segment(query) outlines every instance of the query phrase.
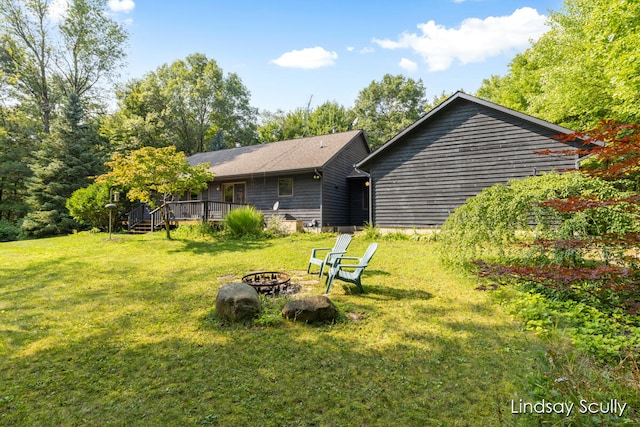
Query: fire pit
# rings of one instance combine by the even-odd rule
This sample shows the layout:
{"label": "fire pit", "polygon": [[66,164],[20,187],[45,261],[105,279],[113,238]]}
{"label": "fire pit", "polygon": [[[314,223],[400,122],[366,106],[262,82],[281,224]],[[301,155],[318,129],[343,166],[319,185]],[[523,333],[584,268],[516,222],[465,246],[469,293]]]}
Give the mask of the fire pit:
{"label": "fire pit", "polygon": [[244,276],[242,279],[243,282],[252,286],[259,293],[267,295],[276,295],[288,289],[290,282],[290,277],[288,274],[281,272],[256,272]]}

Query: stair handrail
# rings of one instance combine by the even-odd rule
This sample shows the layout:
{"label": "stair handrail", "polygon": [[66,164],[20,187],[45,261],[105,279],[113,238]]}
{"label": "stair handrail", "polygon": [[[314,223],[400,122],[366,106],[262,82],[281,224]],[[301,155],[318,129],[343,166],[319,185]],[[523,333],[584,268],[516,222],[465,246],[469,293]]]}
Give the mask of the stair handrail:
{"label": "stair handrail", "polygon": [[151,212],[151,232],[155,231],[164,225],[163,223],[162,216],[160,211],[163,207],[164,205],[162,206],[157,208],[152,211]]}
{"label": "stair handrail", "polygon": [[138,224],[145,220],[145,212],[147,208],[147,204],[142,203],[128,213],[128,220],[127,227],[129,232]]}

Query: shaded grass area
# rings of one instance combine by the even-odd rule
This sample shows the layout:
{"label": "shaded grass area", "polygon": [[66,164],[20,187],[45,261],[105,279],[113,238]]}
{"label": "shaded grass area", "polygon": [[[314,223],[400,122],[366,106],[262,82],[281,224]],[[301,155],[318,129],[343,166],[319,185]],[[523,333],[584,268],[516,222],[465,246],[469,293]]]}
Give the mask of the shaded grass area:
{"label": "shaded grass area", "polygon": [[[254,270],[281,270],[293,273],[304,284],[302,295],[322,295],[324,285],[305,273],[311,247],[331,247],[336,236],[312,235],[253,241],[208,240],[164,240],[160,234],[139,236],[83,234],[59,238],[0,244],[0,425],[204,425],[325,426],[338,425],[538,425],[539,417],[511,414],[511,400],[532,400],[530,379],[540,375],[546,345],[514,323],[485,293],[474,291],[475,282],[439,267],[436,244],[395,241],[383,242],[362,279],[367,293],[361,296],[353,286],[336,283],[329,296],[343,313],[352,313],[333,325],[311,325],[283,322],[271,326],[222,324],[213,316],[217,288]],[[369,241],[355,238],[349,252],[361,256]]]}

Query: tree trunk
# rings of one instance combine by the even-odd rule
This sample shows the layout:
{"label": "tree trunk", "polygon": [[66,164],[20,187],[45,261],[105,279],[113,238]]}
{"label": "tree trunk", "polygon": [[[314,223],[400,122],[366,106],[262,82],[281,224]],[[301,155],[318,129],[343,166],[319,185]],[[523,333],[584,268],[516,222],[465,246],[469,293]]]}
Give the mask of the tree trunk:
{"label": "tree trunk", "polygon": [[166,233],[166,238],[170,240],[171,240],[170,228],[169,215],[169,206],[167,202],[165,201],[160,209],[161,215],[164,225]]}

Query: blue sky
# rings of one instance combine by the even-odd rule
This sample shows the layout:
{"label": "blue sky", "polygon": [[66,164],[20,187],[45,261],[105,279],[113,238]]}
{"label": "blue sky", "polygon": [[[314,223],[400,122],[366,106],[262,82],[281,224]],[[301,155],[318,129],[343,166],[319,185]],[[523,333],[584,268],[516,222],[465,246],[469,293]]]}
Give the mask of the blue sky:
{"label": "blue sky", "polygon": [[515,54],[528,48],[530,39],[537,39],[547,28],[544,24],[549,11],[559,11],[563,0],[446,0],[294,1],[284,0],[260,1],[238,0],[108,0],[113,18],[125,24],[130,34],[128,63],[121,80],[141,77],[163,64],[172,62],[197,52],[215,60],[225,73],[237,73],[251,94],[252,105],[263,111],[290,110],[306,107],[309,99],[313,108],[327,101],[334,101],[351,108],[359,92],[373,81],[380,81],[385,73],[400,74],[423,81],[429,98],[441,93],[463,89],[471,93],[476,91],[484,78],[506,73],[508,64]]}

